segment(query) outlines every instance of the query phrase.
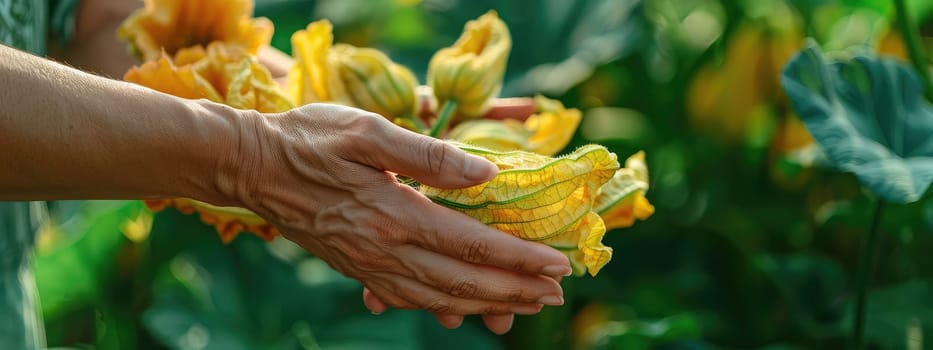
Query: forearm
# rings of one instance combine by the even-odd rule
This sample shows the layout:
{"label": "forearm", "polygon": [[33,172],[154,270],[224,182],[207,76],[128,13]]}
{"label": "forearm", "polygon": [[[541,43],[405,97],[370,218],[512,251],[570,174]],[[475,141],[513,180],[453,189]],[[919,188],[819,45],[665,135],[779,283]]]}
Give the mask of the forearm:
{"label": "forearm", "polygon": [[216,179],[222,175],[217,170],[231,168],[220,165],[234,156],[241,112],[177,98],[127,83],[101,78],[5,47],[0,45],[0,172],[0,200],[21,200],[95,198],[134,198],[182,196],[218,202]]}

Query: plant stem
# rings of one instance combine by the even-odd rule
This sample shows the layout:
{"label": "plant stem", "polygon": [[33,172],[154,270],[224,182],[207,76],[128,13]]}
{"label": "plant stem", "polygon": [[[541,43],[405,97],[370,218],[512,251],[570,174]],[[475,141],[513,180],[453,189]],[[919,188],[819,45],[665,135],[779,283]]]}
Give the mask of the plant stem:
{"label": "plant stem", "polygon": [[853,337],[852,342],[854,346],[853,349],[860,350],[863,346],[866,301],[875,267],[875,262],[879,248],[878,240],[880,223],[884,208],[885,202],[879,199],[876,204],[869,230],[865,235],[861,244],[856,281],[857,294],[856,299]]}
{"label": "plant stem", "polygon": [[457,108],[458,103],[453,100],[447,100],[444,104],[438,117],[431,129],[429,133],[429,136],[436,138],[446,129],[453,115]]}
{"label": "plant stem", "polygon": [[933,102],[933,83],[930,76],[929,63],[925,55],[922,45],[921,45],[917,27],[909,13],[906,4],[906,0],[894,0],[897,19],[902,37],[907,47],[909,56],[915,68],[919,73],[924,89],[925,95],[929,101]]}

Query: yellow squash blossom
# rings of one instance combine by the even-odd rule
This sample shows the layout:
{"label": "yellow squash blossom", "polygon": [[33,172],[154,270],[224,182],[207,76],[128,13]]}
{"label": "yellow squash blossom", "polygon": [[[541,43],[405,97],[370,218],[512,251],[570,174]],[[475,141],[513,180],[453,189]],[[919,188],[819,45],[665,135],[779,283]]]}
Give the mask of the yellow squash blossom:
{"label": "yellow squash blossom", "polygon": [[542,242],[562,251],[569,257],[575,272],[579,275],[587,271],[595,276],[611,257],[612,249],[600,243],[606,230],[601,218],[593,210],[594,201],[601,187],[612,178],[619,166],[616,156],[605,148],[597,145],[587,145],[563,157],[555,158],[522,151],[499,152],[460,144],[460,148],[467,152],[484,157],[498,166],[500,171],[494,179],[486,183],[462,189],[440,189],[422,185],[420,191],[437,203],[462,212],[494,228],[523,239]]}
{"label": "yellow squash blossom", "polygon": [[535,101],[537,113],[531,116],[523,123],[516,120],[472,120],[461,123],[450,132],[448,138],[472,145],[505,151],[512,150],[523,150],[546,155],[555,155],[566,147],[576,130],[581,120],[581,112],[576,109],[566,109],[559,101],[549,99],[539,95],[535,97]]}
{"label": "yellow squash blossom", "polygon": [[262,46],[268,45],[273,31],[273,25],[267,18],[252,18],[253,0],[145,0],[145,7],[137,11],[124,21],[118,30],[118,36],[129,42],[131,50],[146,62],[159,59],[163,51],[173,56],[178,50],[193,46],[206,46],[212,42],[219,41],[243,47],[251,54],[256,54]]}
{"label": "yellow squash blossom", "polygon": [[294,33],[291,38],[295,63],[287,78],[288,92],[297,105],[303,105],[318,102],[331,102],[336,99],[331,92],[332,86],[339,82],[332,72],[328,61],[328,57],[333,44],[332,24],[326,19],[310,23],[305,30],[301,30]]}
{"label": "yellow squash blossom", "polygon": [[359,48],[344,44],[337,44],[332,50],[330,60],[333,67],[333,72],[341,82],[340,86],[344,87],[348,104],[372,112],[382,115],[391,120],[398,117],[412,117],[416,114],[417,100],[415,92],[418,83],[416,77],[409,69],[392,61],[385,54],[378,50],[370,48]]}
{"label": "yellow squash blossom", "polygon": [[[176,96],[193,99],[204,98],[240,109],[253,109],[267,113],[282,112],[295,106],[275,83],[267,69],[258,62],[255,56],[247,55],[242,48],[217,42],[209,45],[206,51],[198,47],[181,50],[176,55],[175,61],[165,56],[129,70],[124,77],[125,80]],[[184,63],[178,65],[174,61]]]}
{"label": "yellow squash blossom", "polygon": [[509,31],[505,23],[500,19],[495,11],[490,11],[477,19],[468,22],[462,34],[453,46],[439,50],[432,58],[429,64],[427,79],[441,105],[449,100],[457,103],[459,113],[468,117],[477,117],[482,115],[488,110],[490,99],[497,96],[501,88],[506,65],[512,44]]}
{"label": "yellow squash blossom", "polygon": [[145,204],[153,211],[161,211],[168,207],[173,207],[185,214],[192,214],[197,212],[204,223],[214,226],[222,241],[226,243],[230,242],[241,232],[249,232],[255,234],[265,240],[270,241],[279,234],[276,228],[254,213],[245,209],[233,207],[219,207],[191,199],[181,198],[163,199],[144,200]]}
{"label": "yellow squash blossom", "polygon": [[613,177],[601,190],[595,201],[595,211],[602,217],[607,229],[632,227],[636,219],[645,220],[654,213],[654,207],[645,199],[645,194],[648,189],[648,171],[644,158],[644,152],[639,152],[626,159],[625,168],[617,170]]}
{"label": "yellow squash blossom", "polygon": [[[140,66],[132,68],[125,74],[124,80],[145,86],[158,91],[179,97],[190,99],[197,99],[204,98],[219,103],[223,102],[223,98],[213,85],[197,73],[191,64],[176,66],[170,57],[164,56],[157,60],[147,62]],[[203,50],[199,49],[187,49],[180,51],[179,55],[187,59],[194,55],[204,55]],[[187,52],[193,50],[199,52]]]}

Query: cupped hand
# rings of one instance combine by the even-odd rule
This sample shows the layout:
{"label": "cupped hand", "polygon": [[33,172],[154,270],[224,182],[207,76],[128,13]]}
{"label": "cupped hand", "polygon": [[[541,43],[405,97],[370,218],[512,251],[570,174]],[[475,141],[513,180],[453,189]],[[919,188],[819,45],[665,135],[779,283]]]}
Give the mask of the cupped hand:
{"label": "cupped hand", "polygon": [[237,155],[227,166],[236,168],[232,178],[219,181],[217,186],[237,204],[252,210],[276,225],[283,235],[322,259],[338,271],[361,282],[390,308],[423,309],[439,314],[535,314],[544,305],[562,305],[562,290],[553,277],[570,274],[571,270],[565,256],[542,244],[525,241],[492,229],[465,215],[433,203],[414,189],[395,180],[394,174],[402,174],[434,187],[460,188],[488,181],[496,174],[495,166],[482,158],[468,154],[442,141],[407,131],[377,115],[353,108],[335,105],[312,104],[281,114],[252,118],[252,127],[240,128]]}

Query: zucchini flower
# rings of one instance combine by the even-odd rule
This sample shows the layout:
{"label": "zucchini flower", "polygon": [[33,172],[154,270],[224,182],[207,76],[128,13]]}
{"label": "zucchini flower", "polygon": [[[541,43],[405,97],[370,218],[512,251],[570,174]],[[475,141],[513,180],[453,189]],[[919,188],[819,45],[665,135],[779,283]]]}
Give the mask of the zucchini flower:
{"label": "zucchini flower", "polygon": [[273,31],[272,22],[265,18],[251,18],[253,9],[253,0],[201,0],[197,1],[175,0],[145,0],[145,7],[136,11],[122,23],[118,30],[118,36],[129,43],[131,52],[144,61],[151,61],[159,59],[163,51],[173,56],[178,50],[194,46],[206,46],[213,42],[218,41],[241,46],[251,54],[256,54],[262,46],[268,45]]}
{"label": "zucchini flower", "polygon": [[131,69],[125,74],[124,79],[159,91],[180,97],[193,99],[204,98],[240,109],[253,109],[267,113],[281,112],[295,107],[292,102],[276,84],[267,69],[259,63],[255,56],[248,55],[245,50],[238,46],[232,46],[216,41],[205,49],[198,47],[193,47],[181,50],[176,54],[174,59],[166,55],[156,60]]}
{"label": "zucchini flower", "polygon": [[378,50],[370,48],[359,48],[344,44],[338,44],[331,50],[329,61],[335,69],[330,73],[337,76],[346,95],[337,97],[337,99],[345,99],[348,104],[357,107],[382,115],[390,120],[403,117],[412,117],[416,114],[417,102],[415,91],[418,83],[416,77],[409,69],[392,61],[385,54]]}
{"label": "zucchini flower", "polygon": [[467,23],[463,33],[453,46],[439,50],[432,58],[429,64],[427,79],[441,105],[450,100],[457,104],[457,110],[462,116],[475,117],[483,115],[488,109],[491,98],[496,97],[501,89],[505,69],[511,46],[511,38],[506,24],[500,19],[495,11],[491,11],[476,19]]}
{"label": "zucchini flower", "polygon": [[587,271],[594,276],[611,259],[612,249],[600,243],[606,228],[598,214],[593,211],[594,201],[602,186],[611,179],[620,166],[615,155],[602,146],[590,145],[584,146],[565,156],[556,158],[520,151],[500,152],[459,144],[460,148],[467,152],[484,157],[498,166],[500,171],[496,177],[487,183],[461,189],[442,189],[421,185],[420,191],[435,202],[466,214],[494,228],[523,239],[537,241],[547,244],[565,253],[569,258],[576,274],[580,275]]}
{"label": "zucchini flower", "polygon": [[460,142],[501,151],[522,150],[552,156],[563,150],[570,141],[581,120],[581,112],[576,109],[566,109],[559,101],[549,99],[539,95],[535,97],[535,104],[537,113],[531,116],[523,123],[513,119],[499,120],[472,120],[461,123],[448,134],[449,138]]}

